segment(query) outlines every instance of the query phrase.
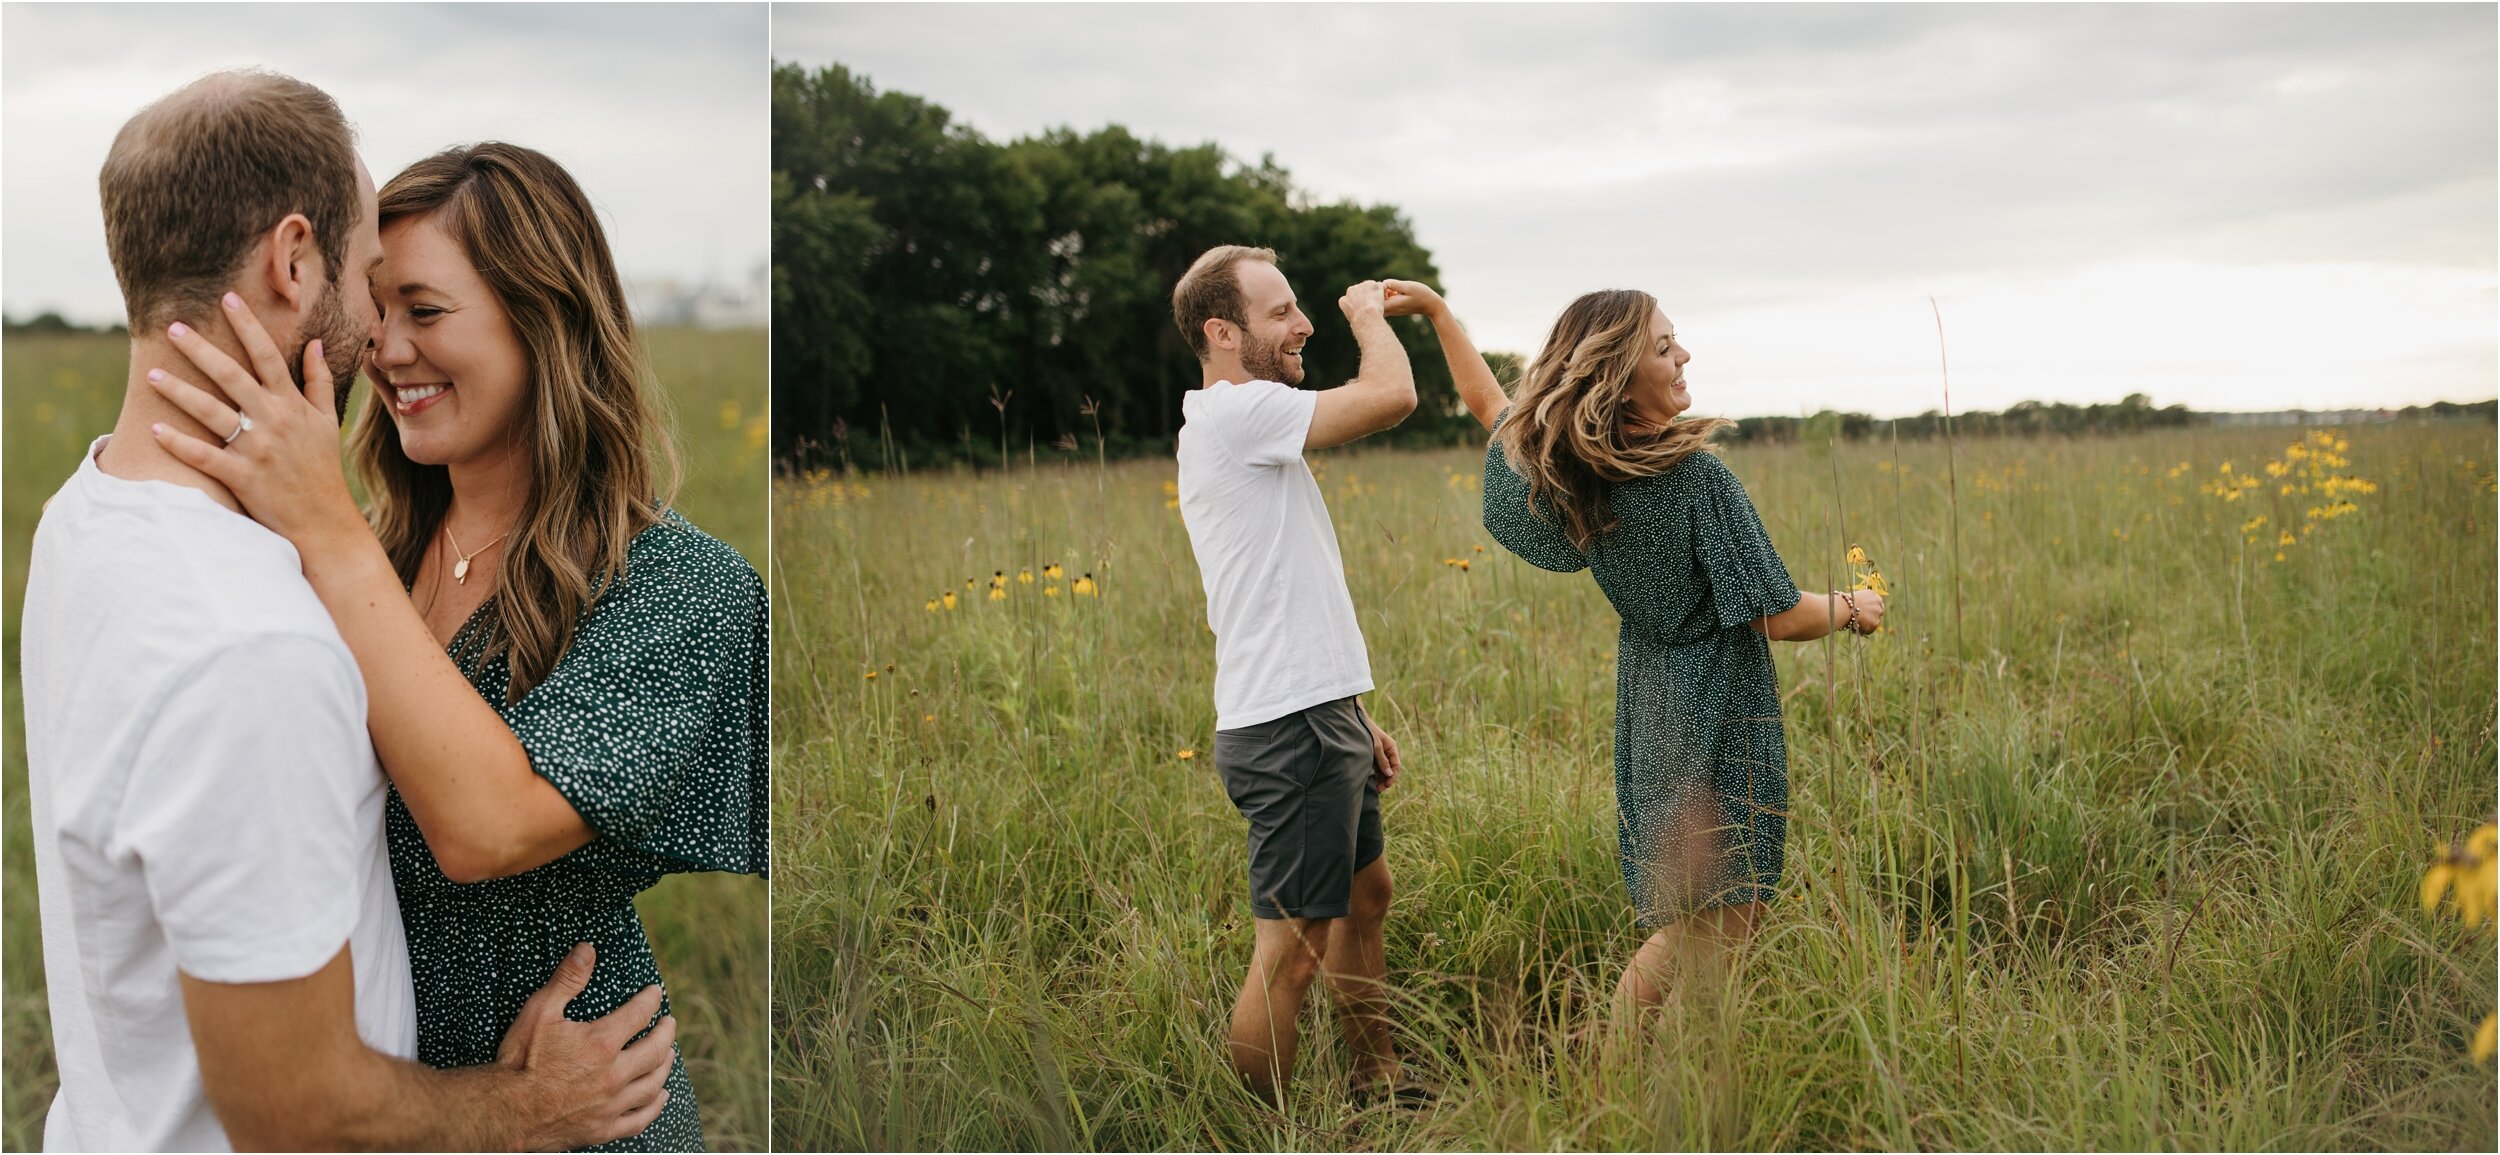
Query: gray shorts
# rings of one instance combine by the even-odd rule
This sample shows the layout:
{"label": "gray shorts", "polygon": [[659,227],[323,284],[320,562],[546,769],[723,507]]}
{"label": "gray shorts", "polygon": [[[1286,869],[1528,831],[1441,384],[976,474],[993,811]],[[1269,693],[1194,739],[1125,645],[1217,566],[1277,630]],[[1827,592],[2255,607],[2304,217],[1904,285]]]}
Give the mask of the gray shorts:
{"label": "gray shorts", "polygon": [[1351,697],[1314,706],[1264,723],[1216,732],[1212,758],[1231,800],[1248,821],[1248,876],[1254,916],[1262,919],[1344,917],[1349,911],[1353,876],[1383,853],[1371,733],[1357,702]]}

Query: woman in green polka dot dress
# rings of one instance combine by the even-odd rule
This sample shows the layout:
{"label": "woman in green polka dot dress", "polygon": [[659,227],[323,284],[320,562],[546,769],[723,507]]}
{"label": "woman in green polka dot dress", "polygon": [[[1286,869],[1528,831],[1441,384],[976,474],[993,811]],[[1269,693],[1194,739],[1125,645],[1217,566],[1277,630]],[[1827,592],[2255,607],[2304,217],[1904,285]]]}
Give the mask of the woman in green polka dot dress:
{"label": "woman in green polka dot dress", "polygon": [[1725,419],[1677,420],[1692,404],[1683,370],[1690,358],[1654,297],[1621,289],[1583,295],[1564,310],[1512,403],[1436,292],[1417,282],[1393,281],[1390,314],[1431,317],[1464,402],[1494,435],[1486,455],[1482,517],[1496,540],[1531,564],[1563,573],[1588,568],[1619,616],[1615,756],[1620,866],[1641,925],[1652,930],[1618,982],[1618,1001],[1634,1007],[1659,1001],[1669,972],[1710,959],[1748,938],[1782,871],[1788,787],[1776,675],[1767,640],[1804,641],[1844,629],[1872,633],[1884,616],[1881,595],[1866,591],[1801,598],[1742,486],[1707,443]]}
{"label": "woman in green polka dot dress", "polygon": [[[378,196],[383,258],[370,275],[379,315],[367,361],[375,386],[350,441],[372,508],[355,508],[342,471],[327,371],[309,346],[302,395],[267,342],[251,371],[199,362],[233,397],[260,388],[253,426],[222,449],[191,444],[255,519],[290,540],[364,675],[373,745],[393,783],[387,830],[417,998],[420,1059],[439,1068],[490,1063],[522,1004],[577,942],[596,948],[595,976],[566,1013],[588,1021],[662,981],[632,900],[670,871],[763,872],[767,859],[767,626],[764,587],[744,557],[666,507],[661,472],[667,449],[626,302],[593,207],[565,171],[537,151],[491,143],[439,153],[398,174]],[[667,1100],[654,1122],[610,1149],[701,1149],[697,1104],[681,1058],[666,1073]],[[197,415],[217,429],[238,424],[233,414]]]}

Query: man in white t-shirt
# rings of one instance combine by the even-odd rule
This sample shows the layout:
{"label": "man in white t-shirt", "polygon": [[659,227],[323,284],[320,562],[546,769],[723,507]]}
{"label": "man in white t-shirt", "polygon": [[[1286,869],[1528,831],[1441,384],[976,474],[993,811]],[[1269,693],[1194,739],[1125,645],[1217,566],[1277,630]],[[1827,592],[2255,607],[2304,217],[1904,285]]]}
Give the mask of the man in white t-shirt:
{"label": "man in white t-shirt", "polygon": [[1269,249],[1226,245],[1202,254],[1173,290],[1174,318],[1202,364],[1202,387],[1186,395],[1177,448],[1180,505],[1201,574],[1217,648],[1215,766],[1248,825],[1248,873],[1256,931],[1254,955],[1230,1025],[1230,1058],[1253,1092],[1281,1104],[1294,1065],[1300,1007],[1315,977],[1330,986],[1354,1056],[1351,1093],[1360,1105],[1385,1098],[1411,1105],[1427,1094],[1402,1080],[1386,1014],[1383,926],[1392,891],[1379,823],[1378,796],[1401,771],[1397,746],[1358,705],[1373,685],[1332,522],[1303,454],[1391,428],[1413,411],[1417,399],[1408,358],[1384,316],[1384,286],[1371,280],[1348,288],[1339,303],[1360,347],[1359,375],[1337,389],[1302,391],[1301,349],[1314,330]]}
{"label": "man in white t-shirt", "polygon": [[562,1012],[592,974],[586,945],[523,1010],[494,1066],[439,1072],[414,1062],[416,1027],[409,964],[384,842],[385,783],[367,735],[365,690],[356,666],[286,541],[243,516],[232,493],[170,457],[148,433],[155,423],[229,440],[250,430],[204,430],[146,385],[140,367],[183,363],[164,333],[186,323],[245,361],[218,304],[230,284],[301,366],[322,355],[343,381],[357,372],[374,314],[367,273],[380,256],[375,191],[337,106],[320,90],[274,73],[236,72],[210,75],[136,114],[118,134],[99,179],[108,243],[131,321],[132,367],[120,418],[48,504],[33,538],[20,636],[32,820],[57,1089],[44,1129],[46,1150],[388,1149],[573,1147],[638,1133],[662,1107],[675,1025],[651,1025],[656,989],[600,1022],[570,1023]]}

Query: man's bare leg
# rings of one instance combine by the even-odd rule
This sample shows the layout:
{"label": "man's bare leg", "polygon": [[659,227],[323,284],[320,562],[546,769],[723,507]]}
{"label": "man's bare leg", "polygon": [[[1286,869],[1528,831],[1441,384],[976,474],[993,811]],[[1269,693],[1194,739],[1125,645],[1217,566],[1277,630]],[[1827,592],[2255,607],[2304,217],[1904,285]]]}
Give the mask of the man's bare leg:
{"label": "man's bare leg", "polygon": [[1256,937],[1250,969],[1233,1011],[1229,1036],[1230,1057],[1241,1077],[1255,1094],[1281,1108],[1284,1088],[1290,1085],[1298,1042],[1298,1017],[1306,994],[1327,954],[1332,919],[1258,919],[1254,919]]}
{"label": "man's bare leg", "polygon": [[1392,882],[1384,854],[1354,875],[1349,915],[1337,921],[1331,931],[1324,976],[1353,1057],[1351,1083],[1358,1088],[1393,1084],[1400,1070],[1388,1016],[1384,935],[1385,918],[1392,896]]}
{"label": "man's bare leg", "polygon": [[1716,973],[1719,966],[1749,940],[1766,905],[1759,902],[1700,910],[1656,931],[1641,946],[1619,980],[1615,1000],[1618,1016],[1628,1024],[1640,1011],[1663,1002],[1672,984]]}

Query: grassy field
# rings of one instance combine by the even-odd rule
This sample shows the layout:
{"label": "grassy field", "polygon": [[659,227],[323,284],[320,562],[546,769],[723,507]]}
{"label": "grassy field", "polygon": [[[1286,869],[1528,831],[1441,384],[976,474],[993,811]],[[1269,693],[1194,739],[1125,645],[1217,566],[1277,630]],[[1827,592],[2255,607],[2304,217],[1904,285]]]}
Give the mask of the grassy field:
{"label": "grassy field", "polygon": [[[35,1150],[54,1087],[29,818],[18,670],[18,634],[29,543],[42,504],[70,473],[90,439],[109,431],[123,391],[127,341],[107,336],[10,336],[5,346],[5,658],[7,729],[5,776],[5,1116],[0,1144],[11,1150]],[[767,1139],[767,886],[751,876],[673,875],[639,901],[681,1022],[681,1041],[714,1149],[762,1150]],[[686,475],[678,504],[691,520],[761,561],[768,534],[765,443],[768,347],[761,331],[720,333],[663,330],[649,334],[653,366],[672,396]]]}
{"label": "grassy field", "polygon": [[1250,952],[1239,821],[1210,770],[1212,645],[1167,463],[1014,456],[1008,473],[789,478],[776,483],[775,1145],[783,1149],[2493,1148],[2493,1069],[2467,1061],[2466,1038],[2495,1000],[2492,939],[2413,909],[2428,853],[2494,812],[2494,429],[2473,423],[2350,428],[2344,453],[2285,459],[2302,430],[2200,430],[2108,440],[1749,447],[1729,453],[1802,588],[1846,587],[1848,544],[1863,545],[1894,585],[1885,635],[1778,647],[1794,792],[1783,895],[1745,962],[1630,1036],[1602,1030],[1604,997],[1637,938],[1612,855],[1613,615],[1587,576],[1544,574],[1502,553],[1479,526],[1478,452],[1329,454],[1320,463],[1379,688],[1367,701],[1404,748],[1408,772],[1383,809],[1397,898],[1387,936],[1404,1053],[1443,1101],[1415,1115],[1352,1111],[1333,1027],[1310,1033],[1290,1112],[1254,1106],[1223,1062],[1221,1024]]}

